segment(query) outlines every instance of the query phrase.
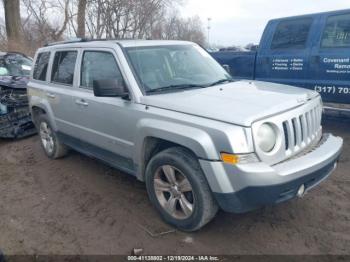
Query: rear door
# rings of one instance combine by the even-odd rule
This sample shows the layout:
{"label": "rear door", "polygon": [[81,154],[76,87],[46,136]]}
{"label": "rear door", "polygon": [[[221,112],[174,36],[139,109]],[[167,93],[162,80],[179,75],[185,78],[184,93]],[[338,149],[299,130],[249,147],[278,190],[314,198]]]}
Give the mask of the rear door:
{"label": "rear door", "polygon": [[321,93],[322,97],[325,102],[350,103],[350,11],[342,12],[336,14],[332,13],[322,15],[319,25],[317,40],[314,45],[311,53],[309,73],[310,76],[309,87],[312,88]]}
{"label": "rear door", "polygon": [[313,16],[302,16],[304,17],[293,18],[282,20],[274,20],[269,23],[264,33],[264,37],[263,42],[259,48],[256,64],[256,79],[292,85],[302,87],[304,86],[306,76],[306,67],[311,50],[311,39],[310,34],[311,28],[315,20]]}
{"label": "rear door", "polygon": [[71,97],[70,92],[74,84],[76,62],[78,54],[78,49],[68,49],[66,50],[59,50],[55,52],[51,58],[50,66],[49,71],[49,84],[45,88],[45,96],[46,96],[54,115],[55,121],[57,126],[58,132],[67,134],[72,135],[76,135],[76,130],[74,126],[74,119],[73,121],[74,110],[71,104]]}

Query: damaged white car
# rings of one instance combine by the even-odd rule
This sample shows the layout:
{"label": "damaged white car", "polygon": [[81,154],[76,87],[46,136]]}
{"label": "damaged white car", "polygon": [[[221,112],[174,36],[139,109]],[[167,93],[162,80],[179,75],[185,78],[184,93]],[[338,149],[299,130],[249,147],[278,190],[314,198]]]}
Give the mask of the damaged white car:
{"label": "damaged white car", "polygon": [[26,89],[30,74],[32,63],[32,59],[20,53],[8,52],[0,52],[0,138],[18,138],[28,136],[37,133],[32,122],[28,106],[28,102]]}

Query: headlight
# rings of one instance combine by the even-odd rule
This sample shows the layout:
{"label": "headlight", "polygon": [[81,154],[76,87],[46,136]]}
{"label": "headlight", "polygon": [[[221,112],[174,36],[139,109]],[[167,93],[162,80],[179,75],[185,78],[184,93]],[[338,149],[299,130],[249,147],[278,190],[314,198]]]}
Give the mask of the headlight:
{"label": "headlight", "polygon": [[277,138],[277,136],[273,127],[269,124],[267,123],[263,123],[259,128],[257,134],[257,144],[261,150],[267,153],[272,151],[275,146]]}

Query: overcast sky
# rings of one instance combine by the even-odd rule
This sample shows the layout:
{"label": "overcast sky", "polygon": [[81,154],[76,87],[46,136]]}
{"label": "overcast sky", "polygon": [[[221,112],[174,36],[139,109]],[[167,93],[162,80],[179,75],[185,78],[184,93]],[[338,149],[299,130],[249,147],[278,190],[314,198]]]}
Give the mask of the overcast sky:
{"label": "overcast sky", "polygon": [[258,43],[261,35],[266,24],[270,19],[274,18],[326,11],[344,9],[350,8],[350,0],[186,0],[183,10],[183,16],[189,16],[198,15],[207,27],[207,17],[212,17],[210,35],[210,42],[221,45],[231,45],[229,44],[245,45],[248,43]]}

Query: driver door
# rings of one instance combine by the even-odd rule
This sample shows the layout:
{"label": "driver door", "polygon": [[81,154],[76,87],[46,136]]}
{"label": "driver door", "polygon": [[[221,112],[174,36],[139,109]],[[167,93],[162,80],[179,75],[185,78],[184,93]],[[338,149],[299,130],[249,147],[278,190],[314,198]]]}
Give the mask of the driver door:
{"label": "driver door", "polygon": [[76,113],[75,118],[75,125],[78,125],[80,139],[85,142],[80,144],[85,152],[93,155],[122,169],[132,169],[132,161],[131,161],[133,149],[134,127],[131,114],[132,103],[128,100],[118,97],[95,97],[93,91],[93,84],[95,80],[109,79],[111,80],[124,81],[123,77],[119,68],[116,57],[113,50],[105,49],[98,49],[90,50],[85,50],[81,53],[80,70],[80,82],[79,87],[75,89],[72,98]]}

